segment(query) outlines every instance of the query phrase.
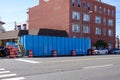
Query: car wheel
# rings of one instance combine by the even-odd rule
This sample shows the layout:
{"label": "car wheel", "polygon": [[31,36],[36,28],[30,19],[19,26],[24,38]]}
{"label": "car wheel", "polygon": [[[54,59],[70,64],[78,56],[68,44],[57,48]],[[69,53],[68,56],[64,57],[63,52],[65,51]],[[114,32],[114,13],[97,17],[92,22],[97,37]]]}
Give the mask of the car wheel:
{"label": "car wheel", "polygon": [[109,52],[105,52],[106,56],[108,53]]}
{"label": "car wheel", "polygon": [[100,52],[97,52],[97,55],[100,55]]}

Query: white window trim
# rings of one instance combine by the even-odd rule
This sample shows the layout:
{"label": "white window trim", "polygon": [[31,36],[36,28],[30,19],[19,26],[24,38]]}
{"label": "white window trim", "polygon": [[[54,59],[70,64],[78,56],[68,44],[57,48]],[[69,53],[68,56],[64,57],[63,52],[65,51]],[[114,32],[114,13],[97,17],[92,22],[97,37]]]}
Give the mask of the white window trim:
{"label": "white window trim", "polygon": [[78,24],[72,24],[72,32],[80,32],[80,25]]}

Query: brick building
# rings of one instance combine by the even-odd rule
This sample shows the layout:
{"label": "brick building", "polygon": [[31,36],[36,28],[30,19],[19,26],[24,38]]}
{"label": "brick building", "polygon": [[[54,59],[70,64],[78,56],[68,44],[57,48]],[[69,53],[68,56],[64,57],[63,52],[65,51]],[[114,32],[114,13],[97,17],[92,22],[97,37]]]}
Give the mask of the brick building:
{"label": "brick building", "polygon": [[39,5],[33,7],[29,9],[29,13],[28,11],[29,17],[28,23],[29,25],[29,34],[36,35],[37,35],[40,29],[44,28],[49,29],[64,30],[68,33],[69,37],[87,37],[91,38],[92,42],[92,45],[94,45],[97,40],[103,40],[109,43],[109,47],[115,47],[116,23],[116,9],[114,6],[101,2],[101,0],[39,0]]}

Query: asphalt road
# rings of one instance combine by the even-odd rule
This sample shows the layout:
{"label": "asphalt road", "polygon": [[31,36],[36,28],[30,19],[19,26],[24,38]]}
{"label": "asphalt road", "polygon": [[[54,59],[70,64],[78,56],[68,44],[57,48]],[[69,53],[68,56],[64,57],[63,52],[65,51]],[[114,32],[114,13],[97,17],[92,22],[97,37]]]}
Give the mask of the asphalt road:
{"label": "asphalt road", "polygon": [[0,80],[120,80],[120,55],[103,55],[99,56],[86,56],[68,57],[60,57],[42,58],[17,58],[13,59],[5,58],[0,58]]}

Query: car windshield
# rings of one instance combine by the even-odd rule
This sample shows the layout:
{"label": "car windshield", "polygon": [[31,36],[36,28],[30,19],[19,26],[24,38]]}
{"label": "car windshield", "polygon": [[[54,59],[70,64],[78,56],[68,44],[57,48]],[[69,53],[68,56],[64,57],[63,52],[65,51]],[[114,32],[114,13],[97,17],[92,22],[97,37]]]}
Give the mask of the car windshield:
{"label": "car windshield", "polygon": [[104,48],[96,48],[96,50],[107,50]]}

